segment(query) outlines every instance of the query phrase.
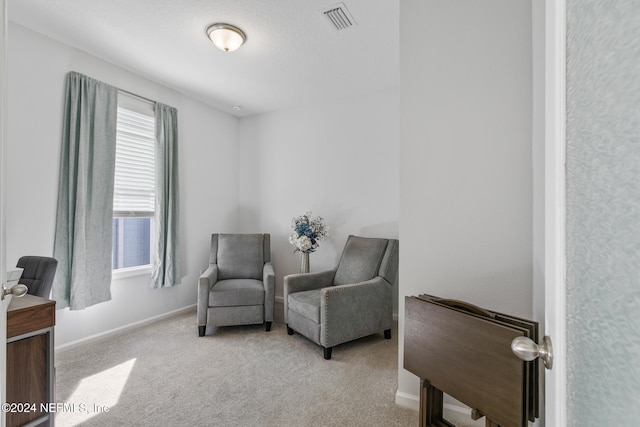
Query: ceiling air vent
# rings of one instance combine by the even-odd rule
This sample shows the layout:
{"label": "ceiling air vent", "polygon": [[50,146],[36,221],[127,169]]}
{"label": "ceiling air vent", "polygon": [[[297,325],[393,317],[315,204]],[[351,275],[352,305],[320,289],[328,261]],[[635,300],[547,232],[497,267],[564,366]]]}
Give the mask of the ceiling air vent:
{"label": "ceiling air vent", "polygon": [[347,9],[344,3],[338,3],[323,12],[333,26],[338,30],[343,30],[351,27],[357,23],[355,21]]}

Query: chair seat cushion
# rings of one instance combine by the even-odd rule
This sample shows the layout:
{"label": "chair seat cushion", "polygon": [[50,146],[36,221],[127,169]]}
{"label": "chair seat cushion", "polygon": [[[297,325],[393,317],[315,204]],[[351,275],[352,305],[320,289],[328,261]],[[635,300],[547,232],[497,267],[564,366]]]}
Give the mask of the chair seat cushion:
{"label": "chair seat cushion", "polygon": [[305,291],[293,293],[288,295],[288,309],[293,311],[310,320],[319,324],[320,322],[321,289],[315,289],[313,290]]}
{"label": "chair seat cushion", "polygon": [[260,305],[264,305],[265,295],[264,287],[262,281],[253,279],[229,279],[218,281],[212,288],[209,293],[209,307],[232,306],[239,306]]}

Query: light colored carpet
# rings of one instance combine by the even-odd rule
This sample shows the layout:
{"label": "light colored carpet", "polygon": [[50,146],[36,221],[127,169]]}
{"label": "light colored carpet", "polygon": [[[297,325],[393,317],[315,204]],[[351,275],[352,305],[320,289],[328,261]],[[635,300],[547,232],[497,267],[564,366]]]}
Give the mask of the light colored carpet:
{"label": "light colored carpet", "polygon": [[300,335],[288,336],[284,324],[275,322],[271,332],[265,332],[261,325],[218,328],[207,332],[207,337],[197,337],[196,315],[194,311],[94,343],[60,352],[56,355],[56,402],[66,402],[56,416],[56,425],[60,427],[80,425],[95,426],[417,426],[418,412],[396,406],[394,402],[397,385],[397,330],[388,341],[380,334],[335,347],[331,361],[324,360],[321,348]]}

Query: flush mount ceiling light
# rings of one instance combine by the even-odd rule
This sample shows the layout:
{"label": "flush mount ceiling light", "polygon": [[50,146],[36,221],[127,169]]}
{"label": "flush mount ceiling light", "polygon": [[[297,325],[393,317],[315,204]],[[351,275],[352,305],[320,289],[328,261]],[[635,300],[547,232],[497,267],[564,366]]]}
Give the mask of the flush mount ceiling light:
{"label": "flush mount ceiling light", "polygon": [[226,52],[236,51],[246,40],[246,36],[243,31],[233,25],[222,23],[217,23],[208,27],[206,32],[209,38],[214,44],[218,48]]}

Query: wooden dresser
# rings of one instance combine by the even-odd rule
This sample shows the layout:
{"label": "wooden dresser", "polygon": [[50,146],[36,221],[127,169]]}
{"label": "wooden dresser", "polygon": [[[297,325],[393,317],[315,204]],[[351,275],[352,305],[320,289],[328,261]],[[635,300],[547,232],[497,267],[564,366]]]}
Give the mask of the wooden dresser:
{"label": "wooden dresser", "polygon": [[22,297],[12,299],[7,311],[7,357],[6,400],[7,404],[15,404],[6,415],[6,427],[23,426],[53,426],[53,415],[46,411],[47,404],[54,402],[54,345],[55,301],[27,294]]}

